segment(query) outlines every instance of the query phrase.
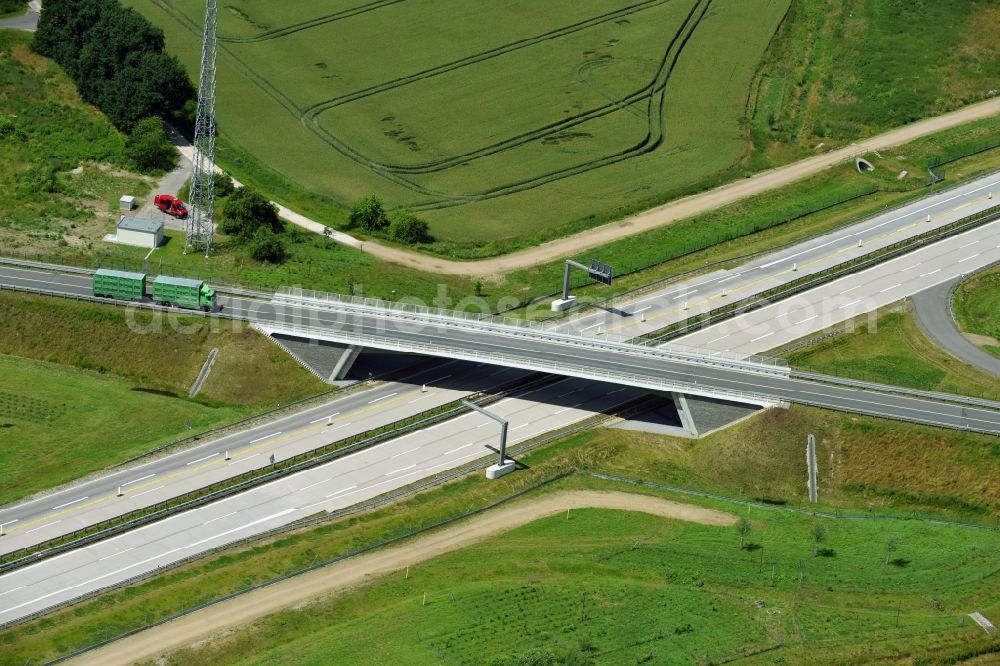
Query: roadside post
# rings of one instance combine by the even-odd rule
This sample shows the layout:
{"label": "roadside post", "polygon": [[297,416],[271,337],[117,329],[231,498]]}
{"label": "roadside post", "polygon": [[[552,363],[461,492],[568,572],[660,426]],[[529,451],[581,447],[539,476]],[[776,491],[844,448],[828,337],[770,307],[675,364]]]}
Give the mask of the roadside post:
{"label": "roadside post", "polygon": [[498,463],[487,468],[486,475],[488,479],[495,479],[505,475],[511,472],[515,469],[516,465],[515,461],[506,457],[506,450],[508,426],[507,420],[482,408],[475,404],[465,400],[461,400],[463,405],[496,421],[501,424],[500,437],[499,458]]}
{"label": "roadside post", "polygon": [[574,306],[577,301],[576,297],[569,294],[569,279],[572,266],[587,271],[590,278],[595,281],[610,286],[612,282],[614,273],[613,268],[609,265],[593,259],[589,260],[589,265],[584,265],[573,260],[567,259],[565,265],[562,292],[562,297],[554,301],[551,306],[552,312],[560,312]]}

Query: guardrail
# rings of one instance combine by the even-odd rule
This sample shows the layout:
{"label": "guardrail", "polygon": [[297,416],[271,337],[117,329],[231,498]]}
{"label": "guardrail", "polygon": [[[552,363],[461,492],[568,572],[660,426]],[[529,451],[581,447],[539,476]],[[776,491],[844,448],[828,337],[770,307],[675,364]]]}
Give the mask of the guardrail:
{"label": "guardrail", "polygon": [[937,401],[968,405],[1000,411],[1000,402],[966,396],[930,391],[863,381],[800,371],[792,370],[790,378],[814,382],[891,394],[898,394]]}
{"label": "guardrail", "polygon": [[[293,289],[271,295],[258,292],[248,292],[259,298],[271,298],[273,302],[289,305],[314,308],[319,306],[340,312],[353,311],[413,322],[434,322],[451,326],[463,326],[505,334],[523,334],[527,331],[538,339],[555,340],[594,347],[606,348],[616,352],[652,351],[658,354],[669,354],[684,362],[706,362],[713,366],[725,361],[735,369],[758,371],[759,366],[786,369],[788,364],[781,359],[759,355],[746,355],[720,350],[704,350],[684,345],[658,345],[646,342],[601,340],[575,335],[556,333],[543,326],[517,319],[479,315],[375,299],[314,292],[310,290]],[[95,302],[120,304],[174,312],[178,310],[139,302],[117,302],[80,294],[72,294],[41,288],[29,288],[5,285],[0,288],[62,296]],[[271,322],[250,317],[235,315],[223,311],[212,315],[223,318],[242,319],[269,326]],[[33,262],[0,259],[0,263],[8,261],[26,265]],[[199,311],[184,311],[183,314],[197,315]],[[326,297],[320,298],[314,295],[319,294]]]}
{"label": "guardrail", "polygon": [[[163,519],[174,515],[335,460],[407,433],[427,427],[469,412],[458,400],[381,427],[338,440],[322,447],[279,461],[275,465],[254,469],[156,504],[96,523],[38,544],[0,555],[0,575],[10,571]],[[523,390],[544,379],[536,378],[528,381],[520,380],[511,387],[489,394],[475,394],[468,399],[482,405],[492,404],[515,390]]]}
{"label": "guardrail", "polygon": [[[780,397],[728,389],[716,389],[710,384],[659,379],[653,369],[648,375],[596,369],[591,366],[549,361],[539,358],[526,360],[520,356],[450,347],[446,344],[401,343],[392,338],[351,332],[342,333],[291,324],[262,324],[261,327],[267,330],[305,336],[336,338],[385,349],[441,355],[473,361],[491,361],[511,367],[622,384],[653,390],[673,390],[696,394],[723,395],[746,400],[751,403],[771,404],[784,401]],[[731,364],[722,362],[713,364],[703,360],[699,365],[711,365],[729,369]],[[663,360],[672,361],[677,359],[660,355]],[[783,377],[787,377],[787,373],[769,373]]]}
{"label": "guardrail", "polygon": [[[38,618],[59,608],[78,603],[112,589],[132,585],[175,568],[218,552],[312,525],[324,523],[385,505],[419,493],[488,466],[493,463],[493,457],[483,460],[474,461],[414,483],[403,488],[338,510],[322,513],[208,549],[156,569],[87,593],[69,601],[58,603],[26,616],[1,624],[1,630]],[[147,626],[92,645],[77,652],[60,658],[50,663],[58,663],[116,640],[227,600],[333,563],[393,544],[482,512],[523,495],[572,473],[566,471],[489,505],[468,511],[438,523],[406,533],[371,546],[361,548],[323,562],[314,564],[187,610]],[[648,401],[641,399],[620,406],[609,414],[600,414],[575,424],[543,434],[509,448],[508,452],[511,456],[523,454],[547,443],[605,423],[618,418],[626,418],[640,411]]]}
{"label": "guardrail", "polygon": [[860,257],[836,265],[812,275],[805,276],[797,280],[696,316],[691,320],[681,321],[654,332],[639,337],[649,345],[662,341],[666,341],[772,304],[777,301],[799,294],[840,278],[863,270],[958,234],[1000,220],[1000,206],[996,206],[966,217],[927,233],[914,236]]}
{"label": "guardrail", "polygon": [[[93,269],[25,260],[21,260],[4,257],[0,257],[0,265],[7,265],[36,270],[83,275],[93,275],[97,269]],[[209,284],[217,292],[259,299],[269,299],[273,297],[271,293],[254,290],[249,290],[231,286]]]}
{"label": "guardrail", "polygon": [[794,403],[842,412],[860,414],[897,421],[915,423],[954,430],[959,430],[997,436],[1000,435],[998,430],[973,426],[968,423],[958,425],[927,417],[919,419],[907,418],[869,407],[861,403],[849,409],[834,405],[824,403],[806,398],[796,398]]}
{"label": "guardrail", "polygon": [[[489,316],[471,315],[467,313],[358,297],[347,297],[328,293],[329,298],[319,298],[309,295],[297,296],[298,292],[316,294],[308,290],[295,290],[295,294],[275,293],[275,301],[283,304],[307,307],[322,306],[329,310],[370,314],[400,321],[420,323],[435,323],[454,327],[531,337],[550,342],[556,341],[619,352],[631,353],[652,351],[658,354],[670,354],[680,361],[691,362],[705,361],[713,365],[725,362],[735,368],[756,371],[763,367],[785,369],[788,365],[783,359],[760,355],[747,355],[721,350],[707,350],[680,344],[660,345],[648,342],[624,339],[615,340],[560,333],[534,323],[521,320]],[[261,320],[262,325],[272,325]],[[284,325],[276,323],[275,328]]]}
{"label": "guardrail", "polygon": [[[743,261],[776,253],[803,243],[859,226],[913,205],[929,196],[941,196],[974,182],[996,175],[1000,175],[1000,171],[992,171],[942,187],[929,195],[910,197],[891,206],[887,205],[878,211],[858,219],[854,219],[826,230],[818,234],[776,245],[763,250],[735,256],[706,264],[696,269],[680,272],[633,288],[598,301],[582,304],[578,307],[535,320],[540,323],[561,325],[591,309],[598,309],[631,299],[675,282],[684,277],[703,275],[707,273],[706,269],[726,266],[734,262]],[[676,257],[670,261],[705,250],[701,249]],[[548,296],[535,300],[543,300],[558,292],[554,292]],[[810,213],[822,212],[828,206]],[[646,270],[658,264],[654,264],[639,270]],[[846,203],[856,197],[835,204]]]}

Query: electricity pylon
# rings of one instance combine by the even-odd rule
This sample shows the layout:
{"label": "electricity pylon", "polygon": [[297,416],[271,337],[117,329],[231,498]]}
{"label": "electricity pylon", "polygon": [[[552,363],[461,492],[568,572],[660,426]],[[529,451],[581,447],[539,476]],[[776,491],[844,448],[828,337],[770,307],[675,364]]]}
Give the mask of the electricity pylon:
{"label": "electricity pylon", "polygon": [[207,0],[206,7],[193,151],[193,162],[190,187],[190,210],[186,228],[185,253],[189,250],[204,251],[207,258],[212,245],[214,228],[213,219],[214,202],[213,185],[213,168],[215,153],[216,126],[215,118],[216,84],[217,25],[218,19],[217,0]]}

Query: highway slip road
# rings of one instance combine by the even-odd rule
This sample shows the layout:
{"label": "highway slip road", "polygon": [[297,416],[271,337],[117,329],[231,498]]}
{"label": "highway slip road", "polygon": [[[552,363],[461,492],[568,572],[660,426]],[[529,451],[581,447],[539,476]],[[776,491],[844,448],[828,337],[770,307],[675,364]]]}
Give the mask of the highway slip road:
{"label": "highway slip road", "polygon": [[793,297],[681,337],[677,342],[702,348],[734,351],[748,355],[778,347],[864,313],[869,312],[1000,260],[1000,222],[993,222],[852,275],[841,278]]}
{"label": "highway slip road", "polygon": [[[0,576],[0,623],[6,623],[99,589],[110,586],[211,549],[264,532],[317,513],[347,507],[494,453],[499,437],[499,424],[477,413],[471,413],[243,493]],[[640,395],[641,391],[605,384],[558,379],[543,388],[497,402],[488,409],[509,420],[509,444],[514,444],[579,421],[594,413],[607,411]]]}
{"label": "highway slip road", "polygon": [[320,405],[147,461],[142,461],[25,502],[0,508],[0,524],[4,525],[5,536],[0,541],[0,554],[37,544],[140,508],[147,507],[251,470],[269,466],[271,454],[278,461],[463,398],[476,391],[505,385],[525,375],[523,371],[459,362],[453,362],[366,390],[354,392]]}
{"label": "highway slip road", "polygon": [[669,325],[822,271],[914,236],[920,235],[1000,204],[1000,174],[994,173],[839,230],[754,259],[737,267],[697,276],[630,299],[616,301],[612,306],[577,317],[556,326],[553,330],[620,339],[628,339],[664,328]]}

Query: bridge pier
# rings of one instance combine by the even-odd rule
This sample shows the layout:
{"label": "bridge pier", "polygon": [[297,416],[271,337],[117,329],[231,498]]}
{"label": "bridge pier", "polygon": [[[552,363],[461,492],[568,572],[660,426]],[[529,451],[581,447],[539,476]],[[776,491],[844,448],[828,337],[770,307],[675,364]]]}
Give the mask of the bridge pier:
{"label": "bridge pier", "polygon": [[699,437],[698,428],[690,409],[684,393],[672,392],[670,394],[684,430],[686,432],[693,437]]}
{"label": "bridge pier", "polygon": [[355,345],[349,345],[342,353],[332,371],[327,381],[329,383],[344,379],[363,350],[363,347]]}

